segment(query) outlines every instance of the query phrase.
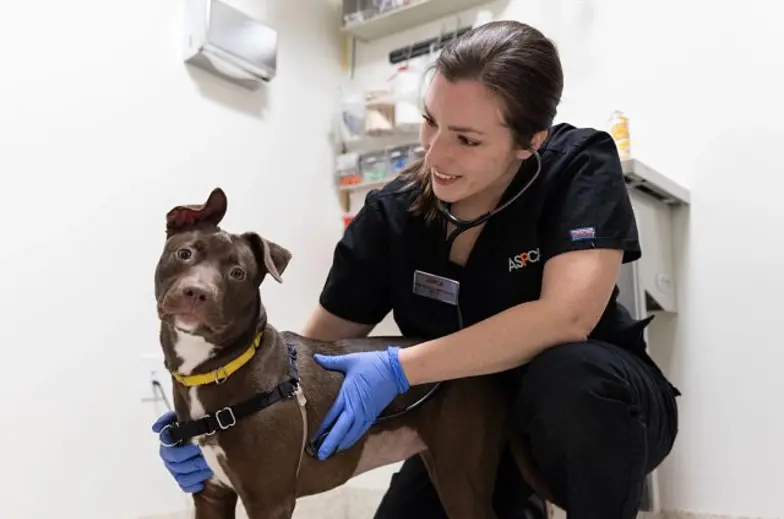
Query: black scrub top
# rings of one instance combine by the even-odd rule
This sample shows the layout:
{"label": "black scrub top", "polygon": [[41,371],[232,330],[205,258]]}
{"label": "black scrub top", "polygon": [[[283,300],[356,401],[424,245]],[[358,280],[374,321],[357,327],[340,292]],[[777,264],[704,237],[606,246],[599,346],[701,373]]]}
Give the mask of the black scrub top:
{"label": "black scrub top", "polygon": [[[449,262],[444,221],[440,217],[431,225],[408,210],[419,188],[401,192],[404,183],[398,179],[368,194],[364,205],[349,225],[335,249],[333,263],[320,297],[320,304],[331,313],[357,323],[376,324],[392,311],[396,323],[404,336],[430,340],[459,330],[456,306],[413,293],[413,279],[415,270],[450,278],[459,282],[459,305],[465,327],[519,304],[537,299],[540,295],[543,267],[547,260],[566,251],[595,248],[622,249],[624,263],[637,260],[641,255],[637,227],[616,146],[608,132],[560,124],[553,127],[540,150],[543,170],[528,190],[512,204],[489,219],[479,236],[465,266]],[[642,330],[650,320],[637,321],[616,301],[618,287],[591,337],[644,353]],[[535,173],[536,164],[534,159],[525,162],[503,196],[501,203],[518,193]]]}

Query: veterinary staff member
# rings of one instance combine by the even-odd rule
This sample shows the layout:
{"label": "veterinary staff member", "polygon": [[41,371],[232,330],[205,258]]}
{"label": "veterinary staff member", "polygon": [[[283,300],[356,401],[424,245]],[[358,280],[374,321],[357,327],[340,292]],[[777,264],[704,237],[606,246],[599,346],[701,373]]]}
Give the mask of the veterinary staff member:
{"label": "veterinary staff member", "polygon": [[[460,37],[442,50],[426,95],[420,139],[427,153],[422,162],[379,191],[372,192],[336,247],[334,261],[316,310],[302,334],[326,340],[365,336],[391,310],[403,335],[430,339],[414,347],[317,359],[325,368],[345,371],[343,387],[320,429],[329,432],[318,451],[322,459],[356,442],[393,398],[417,384],[495,373],[513,398],[513,426],[526,437],[547,484],[572,519],[630,519],[637,516],[644,477],[670,452],[677,432],[676,391],[645,352],[642,330],[648,321],[636,322],[616,300],[615,284],[621,264],[641,257],[636,224],[615,144],[608,133],[561,124],[552,126],[564,82],[556,47],[538,31],[519,22],[490,22]],[[420,458],[414,456],[394,477],[375,518],[446,518]],[[209,473],[202,459],[186,446],[162,451],[165,459],[191,458],[182,463],[166,462],[185,490],[196,490]],[[494,504],[500,519],[519,517],[525,499],[519,478],[499,476]],[[489,218],[459,234],[450,248],[446,238],[457,228],[450,218],[472,221],[496,210]],[[423,290],[436,275],[447,279],[439,290]]]}

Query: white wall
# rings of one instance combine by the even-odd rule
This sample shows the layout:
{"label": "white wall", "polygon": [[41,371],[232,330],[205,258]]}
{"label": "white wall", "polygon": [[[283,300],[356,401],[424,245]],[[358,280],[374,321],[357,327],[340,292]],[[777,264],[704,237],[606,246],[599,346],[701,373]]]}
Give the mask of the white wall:
{"label": "white wall", "polygon": [[[780,329],[780,295],[784,287],[780,266],[780,228],[784,212],[780,205],[780,189],[784,188],[784,170],[776,154],[784,141],[784,56],[784,41],[775,4],[758,0],[744,2],[583,0],[500,0],[487,4],[497,18],[518,19],[536,26],[559,43],[567,81],[558,120],[603,128],[611,111],[619,108],[629,114],[634,155],[692,190],[691,216],[678,218],[681,276],[679,294],[681,311],[677,331],[669,345],[660,332],[653,352],[681,389],[681,433],[675,451],[659,472],[663,508],[743,516],[776,517],[784,515],[784,501],[777,495],[784,481],[779,467],[784,457],[784,419],[780,413],[784,383],[780,373],[784,360]],[[456,19],[452,18],[359,47],[356,74],[358,84],[371,85],[389,78],[388,51],[437,34],[442,27],[453,31]],[[389,470],[381,469],[368,484],[383,488],[388,479]],[[460,26],[472,24],[474,9],[461,16]],[[660,320],[652,330],[665,331],[669,324]]]}
{"label": "white wall", "polygon": [[[272,319],[279,328],[298,329],[315,302],[341,229],[340,210],[332,191],[332,157],[326,137],[339,77],[337,36],[327,21],[339,22],[326,0],[243,2],[244,6],[281,30],[280,75],[263,94],[250,94],[181,65],[178,45],[181,2],[126,1],[49,2],[15,2],[0,15],[0,41],[4,68],[0,91],[0,167],[4,231],[0,256],[0,340],[5,362],[0,387],[5,402],[0,423],[0,503],[3,517],[31,519],[72,516],[127,519],[182,509],[188,502],[160,465],[149,426],[161,409],[138,402],[138,356],[158,348],[151,275],[162,243],[164,212],[173,204],[201,200],[214,185],[225,187],[231,201],[225,224],[232,229],[255,229],[293,250],[294,258],[281,287],[269,282],[264,290]],[[784,362],[778,327],[777,296],[784,288],[776,257],[782,209],[776,209],[784,177],[775,154],[784,139],[782,32],[772,3],[753,0],[741,3],[597,0],[507,0],[490,3],[495,15],[529,21],[556,39],[564,55],[567,86],[559,120],[602,127],[609,112],[618,107],[630,115],[634,154],[692,189],[692,205],[680,293],[682,314],[672,349],[656,351],[681,389],[682,431],[677,448],[660,473],[665,508],[762,517],[783,516],[779,463],[784,457],[780,367]],[[359,49],[359,75],[384,79],[389,71],[382,63],[389,49],[435,33],[439,23]],[[381,489],[388,470],[351,483]]]}
{"label": "white wall", "polygon": [[0,47],[3,69],[0,85],[0,215],[4,224],[0,257],[0,342],[4,366],[0,381],[3,404],[0,420],[0,516],[10,519],[45,519],[65,517],[129,519],[183,509],[189,502],[162,467],[150,425],[162,410],[139,401],[140,354],[159,351],[152,274],[163,243],[165,212],[175,204],[202,201],[214,186],[222,186],[230,197],[225,227],[238,231],[253,229],[291,249],[294,255],[282,286],[270,281],[263,290],[271,319],[278,328],[298,329],[316,302],[336,241],[342,233],[341,214],[332,179],[333,154],[327,138],[340,75],[338,34],[339,13],[326,0],[268,1],[246,0],[238,5],[280,31],[279,76],[260,93],[253,94],[183,65],[180,56],[181,1],[126,0],[40,1],[6,3],[0,10]]}

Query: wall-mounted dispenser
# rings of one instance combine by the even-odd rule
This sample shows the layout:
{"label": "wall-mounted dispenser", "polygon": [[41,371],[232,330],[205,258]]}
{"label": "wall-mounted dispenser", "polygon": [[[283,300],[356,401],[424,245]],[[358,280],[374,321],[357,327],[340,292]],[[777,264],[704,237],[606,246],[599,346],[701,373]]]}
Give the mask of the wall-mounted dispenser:
{"label": "wall-mounted dispenser", "polygon": [[271,81],[276,75],[278,36],[277,31],[244,13],[218,0],[186,0],[185,17],[185,61],[211,73],[252,90],[258,88],[262,83]]}

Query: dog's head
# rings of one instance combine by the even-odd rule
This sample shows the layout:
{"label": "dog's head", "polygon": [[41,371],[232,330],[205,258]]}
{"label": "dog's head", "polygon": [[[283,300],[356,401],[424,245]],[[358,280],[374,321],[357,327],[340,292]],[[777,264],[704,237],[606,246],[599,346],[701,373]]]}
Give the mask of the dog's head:
{"label": "dog's head", "polygon": [[253,232],[231,234],[218,227],[227,210],[226,194],[217,187],[204,204],[175,206],[166,216],[166,242],[155,271],[155,291],[160,319],[180,331],[204,337],[208,342],[219,344],[236,338],[256,322],[264,309],[260,301],[259,288],[267,273],[279,282],[291,256],[289,251]]}

